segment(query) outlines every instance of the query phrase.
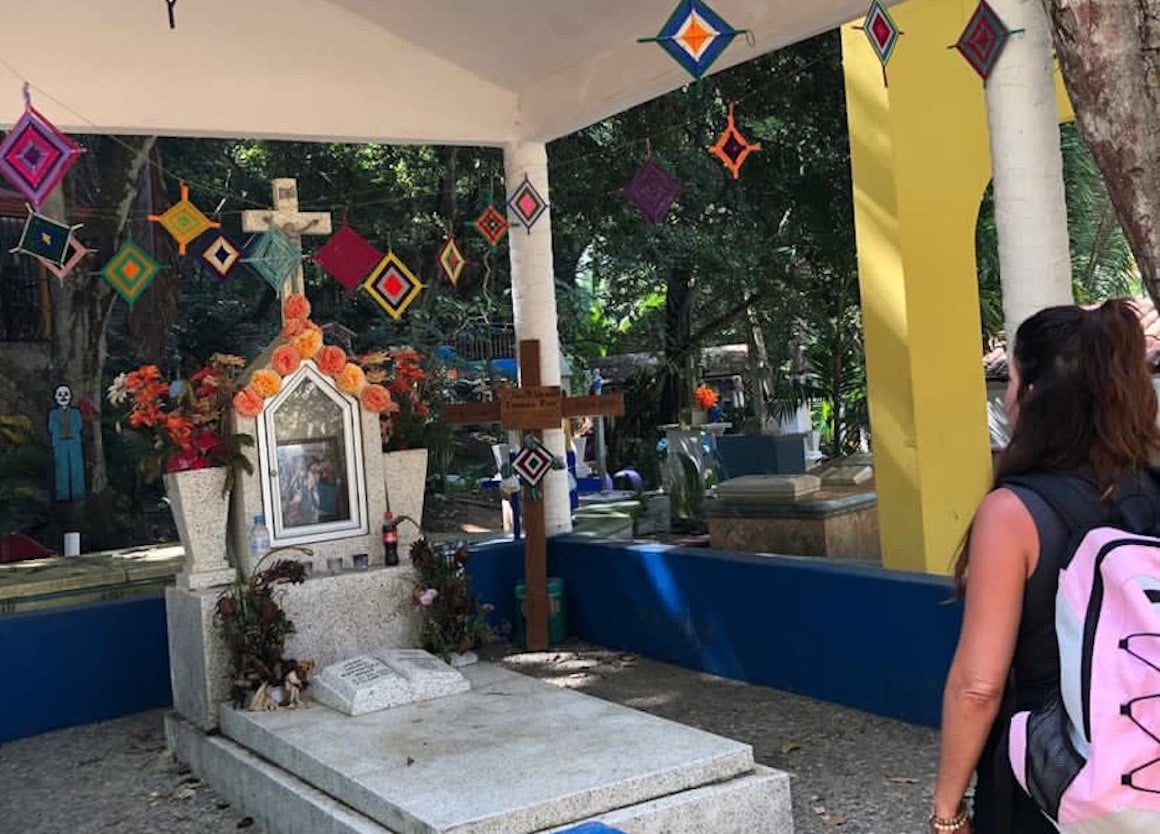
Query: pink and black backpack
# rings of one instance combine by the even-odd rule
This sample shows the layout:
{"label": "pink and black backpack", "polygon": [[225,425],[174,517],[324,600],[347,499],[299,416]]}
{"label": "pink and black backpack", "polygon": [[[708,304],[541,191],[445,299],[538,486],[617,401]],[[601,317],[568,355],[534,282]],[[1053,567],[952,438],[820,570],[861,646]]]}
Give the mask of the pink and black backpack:
{"label": "pink and black backpack", "polygon": [[1040,495],[1072,531],[1074,548],[1060,575],[1056,604],[1055,625],[1060,661],[1060,688],[1040,709],[1015,713],[1009,728],[1009,758],[1017,781],[1063,834],[1160,834],[1160,539],[1155,506],[1130,510],[1122,503],[1115,521],[1105,522],[1109,510],[1073,489],[1060,476],[1028,476],[1009,479],[1006,484],[1028,488]]}

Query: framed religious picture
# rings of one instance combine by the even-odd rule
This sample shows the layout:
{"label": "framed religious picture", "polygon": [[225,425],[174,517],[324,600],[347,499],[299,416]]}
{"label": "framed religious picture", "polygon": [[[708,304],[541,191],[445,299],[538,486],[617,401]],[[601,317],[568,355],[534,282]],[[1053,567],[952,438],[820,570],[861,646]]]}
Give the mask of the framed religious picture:
{"label": "framed religious picture", "polygon": [[279,479],[281,515],[286,528],[292,528],[350,520],[350,505],[346,491],[346,475],[345,456],[337,438],[330,438],[279,444],[276,448]]}
{"label": "framed religious picture", "polygon": [[305,362],[283,382],[283,389],[265,409],[259,423],[259,461],[263,474],[263,504],[273,544],[303,544],[365,534],[368,530],[361,430],[357,402],[343,394],[310,362]]}

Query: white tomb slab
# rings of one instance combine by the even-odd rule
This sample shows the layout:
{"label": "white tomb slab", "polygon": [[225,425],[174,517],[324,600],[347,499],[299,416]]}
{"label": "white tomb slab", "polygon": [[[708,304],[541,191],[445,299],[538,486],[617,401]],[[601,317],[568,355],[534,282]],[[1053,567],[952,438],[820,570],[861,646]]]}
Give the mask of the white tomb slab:
{"label": "white tomb slab", "polygon": [[310,831],[375,834],[534,834],[599,819],[633,834],[789,834],[793,831],[788,775],[755,765],[750,746],[490,665],[480,664],[465,670],[472,687],[469,692],[351,718],[318,704],[313,709],[262,713],[222,708],[222,737],[195,733],[177,716],[167,718],[167,733],[180,758],[191,763],[202,778],[274,832],[298,831],[303,816],[326,818]]}

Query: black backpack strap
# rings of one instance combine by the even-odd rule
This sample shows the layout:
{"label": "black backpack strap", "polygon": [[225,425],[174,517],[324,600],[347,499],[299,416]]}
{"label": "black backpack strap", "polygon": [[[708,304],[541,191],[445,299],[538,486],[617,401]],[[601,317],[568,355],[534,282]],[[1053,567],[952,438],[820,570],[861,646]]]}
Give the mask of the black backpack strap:
{"label": "black backpack strap", "polygon": [[1132,533],[1157,535],[1160,531],[1160,503],[1156,500],[1160,490],[1160,470],[1149,469],[1139,473],[1125,476],[1118,481],[1109,500],[1101,500],[1103,492],[1094,476],[1087,473],[1033,473],[1004,478],[998,485],[1025,488],[1037,494],[1055,513],[1064,524],[1072,537],[1077,539],[1092,528],[1107,524],[1120,527]]}
{"label": "black backpack strap", "polygon": [[1100,502],[1098,487],[1094,479],[1078,474],[1033,473],[1004,478],[998,485],[1002,487],[1020,487],[1034,492],[1049,506],[1065,526],[1071,536],[1083,533],[1107,521],[1114,512],[1110,505]]}

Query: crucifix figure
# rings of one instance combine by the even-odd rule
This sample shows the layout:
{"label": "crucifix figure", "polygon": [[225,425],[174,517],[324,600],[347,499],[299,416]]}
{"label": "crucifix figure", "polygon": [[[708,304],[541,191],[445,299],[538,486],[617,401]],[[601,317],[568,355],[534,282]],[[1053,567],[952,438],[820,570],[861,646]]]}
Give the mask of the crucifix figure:
{"label": "crucifix figure", "polygon": [[[565,418],[603,415],[614,416],[624,413],[623,394],[570,397],[564,396],[559,386],[542,386],[539,341],[527,340],[519,342],[518,357],[521,387],[501,389],[498,401],[448,405],[442,409],[442,420],[454,424],[499,423],[504,430],[530,432],[539,437],[542,430],[559,428]],[[546,556],[546,529],[542,499],[535,499],[530,488],[524,486],[521,504],[524,516],[525,540],[526,635],[528,648],[533,651],[547,649],[549,644]]]}
{"label": "crucifix figure", "polygon": [[[247,233],[260,233],[265,231],[273,224],[286,234],[301,257],[302,247],[301,240],[304,235],[329,235],[333,232],[330,212],[300,212],[296,180],[292,178],[273,179],[273,210],[248,210],[243,212],[242,221],[243,231]],[[304,294],[304,273],[300,256],[297,266],[282,286],[281,294],[284,301],[290,294]]]}

